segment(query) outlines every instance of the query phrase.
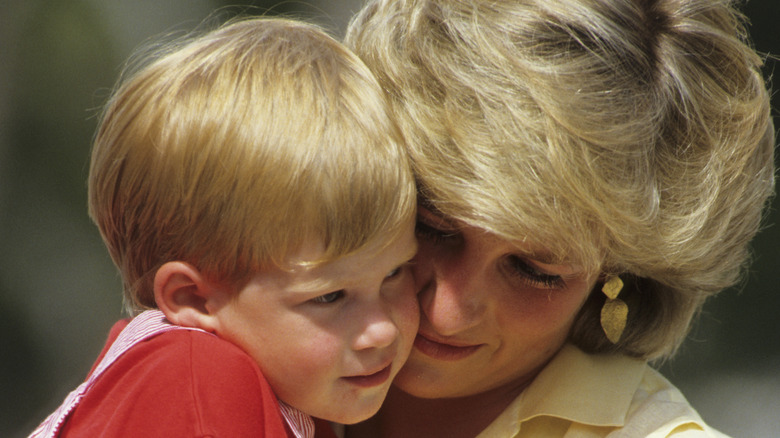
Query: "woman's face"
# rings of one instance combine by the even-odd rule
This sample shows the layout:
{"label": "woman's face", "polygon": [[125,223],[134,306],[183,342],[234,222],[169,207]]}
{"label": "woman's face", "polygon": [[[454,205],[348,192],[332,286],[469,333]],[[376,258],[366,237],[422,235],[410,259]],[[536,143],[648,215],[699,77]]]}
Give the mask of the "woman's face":
{"label": "woman's face", "polygon": [[419,298],[421,310],[420,329],[408,361],[394,382],[403,391],[420,398],[446,398],[470,396],[493,390],[503,392],[512,397],[522,391],[564,343],[576,316],[597,279],[597,275],[588,276],[582,268],[570,265],[550,264],[543,248],[528,242],[509,242],[483,230],[441,216],[421,206],[419,210],[417,229],[420,250],[414,260],[415,279],[420,287]]}

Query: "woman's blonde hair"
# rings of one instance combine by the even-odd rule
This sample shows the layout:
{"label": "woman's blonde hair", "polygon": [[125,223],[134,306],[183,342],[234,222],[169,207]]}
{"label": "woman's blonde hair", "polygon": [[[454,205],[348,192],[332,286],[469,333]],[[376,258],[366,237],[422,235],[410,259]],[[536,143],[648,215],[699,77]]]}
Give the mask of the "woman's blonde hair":
{"label": "woman's blonde hair", "polygon": [[692,318],[707,297],[737,281],[748,256],[747,244],[759,228],[763,208],[773,190],[773,137],[767,88],[760,72],[762,61],[749,45],[743,18],[727,0],[374,0],[351,21],[345,42],[369,65],[391,97],[410,148],[422,198],[444,214],[512,240],[528,240],[545,245],[561,261],[572,262],[605,275],[620,274],[627,283],[620,297],[630,305],[628,328],[615,346],[605,338],[598,320],[604,298],[599,283],[575,322],[570,340],[588,352],[618,351],[647,359],[672,355],[686,334]]}
{"label": "woman's blonde hair", "polygon": [[327,262],[378,242],[390,242],[414,215],[416,198],[411,168],[395,121],[391,118],[383,92],[367,67],[352,53],[315,26],[285,19],[255,18],[232,22],[208,33],[161,49],[150,63],[121,83],[106,107],[94,142],[89,179],[89,209],[124,280],[126,305],[133,311],[155,307],[151,282],[157,269],[166,261],[181,260],[192,263],[214,280],[240,282],[253,272],[272,266],[283,267],[292,251],[313,238],[324,243],[324,254],[315,263]]}

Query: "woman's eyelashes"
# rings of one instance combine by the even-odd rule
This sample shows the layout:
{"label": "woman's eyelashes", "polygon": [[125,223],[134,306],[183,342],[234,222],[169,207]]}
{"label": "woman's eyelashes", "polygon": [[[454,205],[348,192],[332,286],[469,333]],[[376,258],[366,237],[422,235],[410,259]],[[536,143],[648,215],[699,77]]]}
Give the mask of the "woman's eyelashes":
{"label": "woman's eyelashes", "polygon": [[400,274],[402,268],[403,267],[399,266],[388,273],[385,277],[387,279],[389,279],[395,277],[399,274]]}
{"label": "woman's eyelashes", "polygon": [[[524,285],[541,289],[562,289],[566,287],[566,282],[561,275],[547,273],[539,269],[525,258],[518,255],[509,254],[505,256],[501,262],[505,271],[513,278],[521,280]],[[461,241],[462,236],[458,230],[444,222],[445,228],[432,225],[426,215],[420,215],[417,219],[415,230],[416,236],[420,239],[425,240],[432,244],[439,245],[453,245]]]}
{"label": "woman's eyelashes", "polygon": [[449,230],[443,230],[430,225],[426,223],[422,220],[418,219],[415,228],[415,232],[418,238],[424,239],[434,244],[448,242],[453,240],[458,236],[457,232]]}
{"label": "woman's eyelashes", "polygon": [[510,255],[505,258],[508,273],[513,276],[519,278],[531,287],[546,289],[561,289],[565,287],[566,283],[560,275],[549,274],[541,271],[536,268],[530,263],[521,257],[514,255]]}
{"label": "woman's eyelashes", "polygon": [[317,304],[330,304],[335,302],[339,300],[344,297],[344,292],[345,291],[341,290],[336,291],[321,295],[316,297],[310,301]]}

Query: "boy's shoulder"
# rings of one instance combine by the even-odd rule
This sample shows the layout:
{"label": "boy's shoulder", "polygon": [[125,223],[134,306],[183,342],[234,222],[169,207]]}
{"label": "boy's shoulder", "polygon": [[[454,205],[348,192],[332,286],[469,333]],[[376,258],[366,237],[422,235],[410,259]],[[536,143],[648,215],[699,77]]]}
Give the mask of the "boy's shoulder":
{"label": "boy's shoulder", "polygon": [[[255,361],[237,346],[212,334],[201,331],[185,329],[176,329],[154,336],[139,343],[129,350],[112,365],[120,372],[137,374],[147,377],[151,381],[158,381],[163,384],[189,380],[194,384],[210,387],[216,390],[232,387],[251,389],[271,388]],[[165,376],[165,380],[160,379]]]}
{"label": "boy's shoulder", "polygon": [[275,395],[253,359],[236,346],[211,334],[200,331],[177,329],[156,335],[135,344],[102,373],[69,419],[63,431],[83,431],[83,436],[99,433],[112,435],[132,427],[142,435],[171,436],[243,436],[249,434],[263,436],[286,436],[286,431]]}

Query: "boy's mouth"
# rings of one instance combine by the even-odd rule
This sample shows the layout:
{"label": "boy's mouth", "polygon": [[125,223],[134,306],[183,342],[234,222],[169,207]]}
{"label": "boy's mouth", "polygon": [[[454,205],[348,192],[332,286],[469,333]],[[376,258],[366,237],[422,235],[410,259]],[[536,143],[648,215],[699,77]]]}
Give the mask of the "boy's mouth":
{"label": "boy's mouth", "polygon": [[343,379],[352,384],[361,387],[366,388],[378,386],[386,382],[391,375],[392,363],[391,363],[373,374],[343,377]]}

